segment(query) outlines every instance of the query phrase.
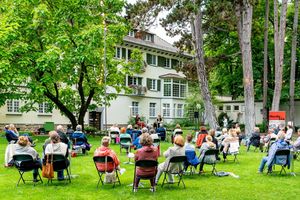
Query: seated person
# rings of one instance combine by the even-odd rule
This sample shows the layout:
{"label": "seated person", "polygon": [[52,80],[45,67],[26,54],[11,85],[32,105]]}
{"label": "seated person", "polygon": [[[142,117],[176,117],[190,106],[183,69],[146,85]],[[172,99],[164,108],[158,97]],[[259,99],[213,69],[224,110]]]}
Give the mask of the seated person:
{"label": "seated person", "polygon": [[134,141],[137,137],[141,135],[141,130],[139,130],[139,126],[136,124],[135,126],[134,124],[134,129],[132,131],[132,140]]}
{"label": "seated person", "polygon": [[[156,181],[155,179],[156,185],[158,182],[160,177],[165,170],[167,170],[167,169],[169,162],[170,159],[175,156],[185,156],[184,140],[182,136],[180,135],[176,135],[174,139],[174,145],[173,147],[169,147],[163,154],[166,159],[165,162],[159,164],[158,167],[158,171],[156,177]],[[178,167],[178,164],[175,164],[169,167],[169,169],[170,171],[179,169],[180,171],[181,163]],[[170,173],[168,173],[169,184],[174,182],[173,177],[174,176]]]}
{"label": "seated person", "polygon": [[257,147],[259,147],[261,152],[263,152],[263,144],[262,144],[260,139],[261,139],[260,135],[260,131],[258,127],[255,127],[254,129],[254,133],[252,133],[252,136],[251,136],[249,141],[247,145],[247,151],[249,151],[251,145]]}
{"label": "seated person", "polygon": [[145,126],[143,129],[142,127],[142,134],[137,137],[134,141],[133,144],[135,149],[139,149],[143,147],[142,146],[140,143],[140,138],[142,135],[147,133],[148,135],[148,130]]}
{"label": "seated person", "polygon": [[178,133],[176,132],[182,132],[181,126],[178,124],[176,124],[175,129],[173,132],[173,136],[174,136]]}
{"label": "seated person", "polygon": [[185,150],[185,154],[187,157],[187,162],[189,163],[185,163],[185,171],[189,165],[191,165],[197,167],[198,164],[200,163],[198,157],[196,155],[195,150],[195,146],[191,143],[193,138],[192,134],[188,134],[186,137],[186,141],[184,146]]}
{"label": "seated person", "polygon": [[115,124],[111,126],[110,129],[111,134],[112,132],[115,133],[110,135],[113,140],[114,138],[115,143],[118,143],[119,138],[120,130],[117,124]]}
{"label": "seated person", "polygon": [[275,134],[273,129],[269,129],[268,132],[268,134],[267,135],[263,137],[263,142],[265,147],[268,148],[270,145],[271,140],[274,139],[272,140],[276,139],[275,140],[277,139],[277,135]]}
{"label": "seated person", "polygon": [[96,163],[98,171],[99,170],[106,170],[110,172],[114,170],[115,169],[120,170],[120,162],[118,158],[117,157],[116,153],[110,148],[109,147],[110,141],[110,137],[106,136],[104,136],[101,141],[101,146],[97,148],[95,152],[94,151],[94,156],[109,156],[113,159],[114,163],[108,163],[106,167],[105,164],[106,163]]}
{"label": "seated person", "polygon": [[154,142],[155,139],[159,139],[159,137],[155,130],[156,129],[151,129],[150,128],[149,133]]}
{"label": "seated person", "polygon": [[[128,155],[129,150],[131,147],[131,140],[132,142],[130,134],[126,133],[126,128],[124,127],[122,127],[120,131],[120,145],[123,145],[121,146],[126,148],[126,152]],[[127,143],[129,144],[123,144],[125,143],[121,142],[122,138],[130,138],[130,142]]]}
{"label": "seated person", "polygon": [[69,125],[71,124],[67,125],[67,129],[66,133],[68,136],[69,138],[71,134],[72,135],[74,132],[74,130],[73,130],[71,125]]}
{"label": "seated person", "polygon": [[12,129],[11,130],[9,125],[6,125],[4,129],[6,138],[8,142],[9,143],[13,143],[13,144],[17,142],[18,140],[18,135],[16,134],[15,133]]}
{"label": "seated person", "polygon": [[[44,163],[46,159],[46,155],[51,154],[62,155],[66,157],[67,159],[68,155],[68,146],[64,143],[61,142],[59,134],[55,131],[50,131],[49,133],[51,142],[46,146],[45,150]],[[58,180],[64,180],[64,175],[63,170],[57,172],[57,176]]]}
{"label": "seated person", "polygon": [[[77,125],[76,127],[76,131],[70,136],[70,138],[73,142],[73,144],[78,146],[83,146],[82,151],[82,152],[84,155],[86,150],[89,151],[91,147],[92,146],[88,143],[87,138],[83,132],[82,131],[82,127],[81,125]],[[83,141],[77,141],[77,139],[81,139]],[[75,143],[76,140],[76,144]]]}
{"label": "seated person", "polygon": [[65,132],[64,133],[64,129],[62,125],[58,125],[56,129],[56,130],[60,137],[61,141],[62,142],[68,145],[69,145],[69,140]]}
{"label": "seated person", "polygon": [[[200,155],[200,159],[199,157],[200,163],[200,173],[203,173],[203,167],[205,162],[209,162],[209,158],[210,159],[215,159],[215,156],[214,158],[210,157],[206,157],[204,161],[204,158],[205,152],[210,149],[216,149],[216,145],[217,144],[213,143],[213,138],[209,135],[207,135],[206,138],[206,142],[204,142],[201,146],[200,151],[199,149]],[[213,154],[212,156],[214,156]],[[213,161],[215,160],[211,160]]]}
{"label": "seated person", "polygon": [[272,167],[274,163],[273,163],[275,156],[276,151],[279,150],[285,149],[289,149],[289,145],[288,144],[285,140],[285,133],[281,131],[280,130],[277,136],[278,136],[278,140],[274,143],[271,146],[269,150],[268,155],[264,157],[261,161],[258,171],[258,173],[262,173],[264,169],[264,166],[267,165],[269,173],[270,172],[272,171]]}
{"label": "seated person", "polygon": [[128,133],[131,137],[132,138],[133,133],[132,135],[133,129],[133,128],[131,124],[130,124],[127,126],[126,133]]}
{"label": "seated person", "polygon": [[39,167],[40,169],[42,168],[42,164],[38,154],[36,150],[30,146],[31,144],[29,141],[28,137],[24,136],[20,136],[18,140],[17,144],[14,144],[14,155],[26,154],[31,156],[33,159],[35,163],[35,166],[37,166],[37,168],[33,170],[33,181],[36,182],[37,182],[38,171]]}
{"label": "seated person", "polygon": [[[153,146],[153,140],[149,135],[148,133],[145,133],[140,136],[140,143],[142,146],[142,148],[138,149],[135,155],[135,161],[142,160],[152,160],[157,161],[158,155],[157,151],[158,151],[156,147]],[[136,173],[136,178],[134,182],[134,192],[136,192],[137,191],[140,179],[141,178],[145,177],[149,177],[153,176],[154,178],[152,179],[150,179],[151,187],[152,187],[151,190],[153,193],[155,190],[155,179],[156,172],[155,167],[151,168],[146,168],[138,167]]]}
{"label": "seated person", "polygon": [[230,144],[230,143],[239,142],[239,139],[236,134],[236,130],[234,129],[229,129],[229,136],[225,138],[222,142],[222,146],[224,147],[223,150],[223,158],[225,162],[227,155],[227,154]]}
{"label": "seated person", "polygon": [[216,149],[220,148],[218,146],[218,141],[215,136],[215,131],[216,133],[215,129],[210,129],[208,133],[208,136],[209,134],[212,138],[212,142],[216,145]]}
{"label": "seated person", "polygon": [[200,128],[200,132],[198,134],[196,142],[196,147],[199,148],[200,148],[203,142],[205,142],[205,138],[208,134],[208,133],[205,126],[201,126]]}
{"label": "seated person", "polygon": [[166,135],[166,129],[164,128],[162,122],[157,129],[156,130],[156,131],[158,135],[161,139],[161,141],[165,141]]}
{"label": "seated person", "polygon": [[287,125],[287,130],[285,136],[285,140],[288,142],[290,142],[292,138],[293,132],[293,124],[290,120]]}

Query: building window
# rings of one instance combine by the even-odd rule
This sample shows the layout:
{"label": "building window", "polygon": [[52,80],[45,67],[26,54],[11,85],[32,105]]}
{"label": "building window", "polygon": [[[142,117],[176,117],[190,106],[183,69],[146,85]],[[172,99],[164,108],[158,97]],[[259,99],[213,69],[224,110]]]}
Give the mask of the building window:
{"label": "building window", "polygon": [[163,117],[170,117],[170,104],[166,103],[164,103],[163,106]]}
{"label": "building window", "polygon": [[155,117],[156,115],[156,103],[150,103],[149,106],[149,116],[151,117]]}
{"label": "building window", "polygon": [[131,111],[133,116],[136,116],[139,112],[139,103],[137,102],[132,102],[132,110]]}
{"label": "building window", "polygon": [[157,65],[161,67],[165,67],[170,68],[171,67],[170,63],[170,59],[168,58],[163,57],[159,56],[158,57],[158,64]]}
{"label": "building window", "polygon": [[48,113],[49,109],[49,103],[45,102],[41,103],[39,103],[39,107],[38,112],[41,113]]}
{"label": "building window", "polygon": [[239,111],[239,106],[237,105],[234,106],[234,111]]}
{"label": "building window", "polygon": [[116,52],[115,57],[117,58],[121,58],[121,48],[120,47],[116,47]]}
{"label": "building window", "polygon": [[155,55],[154,55],[147,53],[147,63],[148,65],[152,65],[156,66],[157,65],[156,58],[157,60],[157,56]]}
{"label": "building window", "polygon": [[129,84],[126,86],[141,85],[142,85],[142,77],[134,77],[128,76],[128,80],[127,84]]}
{"label": "building window", "polygon": [[177,104],[177,112],[176,113],[178,118],[182,118],[183,116],[184,111],[183,110],[183,104]]}
{"label": "building window", "polygon": [[186,97],[186,81],[182,80],[178,80],[166,79],[164,81],[164,96],[167,97],[173,96],[174,97],[179,97],[183,98]]}
{"label": "building window", "polygon": [[178,66],[179,65],[179,61],[175,59],[171,59],[171,68],[174,68]]}
{"label": "building window", "polygon": [[146,34],[145,37],[144,41],[145,40],[146,41],[153,42],[153,35],[149,34]]}
{"label": "building window", "polygon": [[227,105],[226,107],[226,111],[231,111],[231,105]]}
{"label": "building window", "polygon": [[20,104],[19,100],[8,100],[7,103],[7,112],[14,113],[19,113],[20,111]]}
{"label": "building window", "polygon": [[121,59],[127,59],[128,51],[131,51],[125,48],[117,47],[116,48],[115,57]]}
{"label": "building window", "polygon": [[220,106],[218,107],[219,111],[223,111],[223,106]]}
{"label": "building window", "polygon": [[129,31],[128,36],[133,37],[135,36],[135,32],[133,31]]}
{"label": "building window", "polygon": [[165,97],[169,97],[173,94],[171,92],[172,90],[172,86],[171,79],[165,79],[164,82],[164,95]]}

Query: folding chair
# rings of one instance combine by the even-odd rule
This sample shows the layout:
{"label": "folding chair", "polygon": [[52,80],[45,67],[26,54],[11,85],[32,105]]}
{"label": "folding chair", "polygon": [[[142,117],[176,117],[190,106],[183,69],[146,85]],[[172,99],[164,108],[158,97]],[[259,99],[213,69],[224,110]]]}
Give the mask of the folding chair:
{"label": "folding chair", "polygon": [[[167,174],[176,175],[178,175],[178,187],[182,181],[184,187],[185,189],[185,185],[183,179],[183,174],[184,164],[187,160],[187,157],[185,156],[173,156],[169,161],[167,168],[164,172],[164,177],[163,182],[161,187],[165,186],[164,185],[167,180]],[[174,164],[176,169],[172,169],[174,168]]]}
{"label": "folding chair", "polygon": [[234,157],[234,158],[233,162],[237,162],[237,163],[239,162],[237,156],[239,153],[239,146],[240,148],[239,143],[238,141],[234,142],[231,142],[229,145],[228,154],[233,155]]}
{"label": "folding chair", "polygon": [[123,137],[121,138],[120,136],[120,153],[122,153],[122,148],[128,149],[129,153],[130,152],[132,144],[131,137]]}
{"label": "folding chair", "polygon": [[[17,168],[20,175],[20,177],[17,183],[17,187],[22,179],[24,185],[26,181],[29,181],[34,182],[34,186],[36,183],[33,179],[31,180],[25,180],[23,176],[24,173],[30,171],[34,170],[35,169],[41,168],[41,165],[37,163],[33,160],[32,156],[27,154],[21,154],[17,155],[14,155],[13,158],[16,168]],[[37,182],[41,181],[42,184],[43,182],[39,173],[37,169],[37,178],[38,176]]]}
{"label": "folding chair", "polygon": [[[213,173],[217,172],[216,167],[215,167],[217,162],[217,158],[219,153],[219,150],[217,149],[208,149],[207,151],[206,149],[203,159],[204,164],[212,165],[212,170],[211,174],[215,174]],[[199,175],[200,173],[200,167],[199,169]]]}
{"label": "folding chair", "polygon": [[[133,186],[132,191],[134,191],[134,189],[136,178],[141,178],[139,179],[143,180],[152,180],[153,184],[155,181],[155,179],[157,171],[158,162],[153,160],[139,160],[135,162],[134,177],[133,182]],[[154,173],[155,172],[153,176],[141,176],[137,177],[136,171],[137,169],[137,167],[146,168],[153,168]],[[149,189],[147,188],[141,188],[144,189]]]}
{"label": "folding chair", "polygon": [[[276,151],[273,161],[273,166],[275,170],[275,165],[280,165],[281,167],[280,173],[279,173],[280,175],[283,171],[286,175],[286,172],[285,167],[289,164],[291,152],[289,149],[280,149]],[[272,171],[268,170],[267,174],[273,173],[272,172]]]}
{"label": "folding chair", "polygon": [[77,153],[75,154],[80,154],[80,153],[84,155],[88,154],[87,153],[85,144],[85,140],[82,138],[73,138],[72,141],[73,144],[72,147],[73,152]]}
{"label": "folding chair", "polygon": [[[69,161],[65,156],[56,154],[53,154],[53,170],[56,172],[63,170],[66,170],[67,174],[67,179],[70,184],[71,182],[71,178],[68,167],[69,167]],[[51,184],[53,179],[48,179],[48,183],[51,182]],[[49,158],[51,155],[52,154],[49,154]]]}
{"label": "folding chair", "polygon": [[187,160],[185,164],[185,170],[187,173],[187,170],[190,166],[190,175],[191,175],[195,172],[197,167],[200,162],[197,156],[196,157],[196,152],[191,150],[187,150],[186,149],[185,154],[187,158]]}
{"label": "folding chair", "polygon": [[119,132],[117,131],[111,131],[110,134],[111,139],[114,140],[115,145],[116,143],[117,137],[119,137]]}
{"label": "folding chair", "polygon": [[[97,184],[97,188],[98,188],[100,181],[103,186],[104,184],[104,179],[103,181],[102,176],[106,174],[106,172],[110,173],[115,172],[116,176],[116,181],[112,182],[113,183],[113,187],[115,187],[115,183],[118,182],[120,186],[121,184],[119,177],[118,172],[116,169],[116,167],[112,157],[108,156],[94,156],[93,159],[95,166],[99,176],[99,179]],[[103,169],[99,169],[97,166],[97,164],[101,164],[100,163],[105,165],[105,168]],[[107,166],[110,162],[113,166],[113,169],[108,169],[107,171]]]}

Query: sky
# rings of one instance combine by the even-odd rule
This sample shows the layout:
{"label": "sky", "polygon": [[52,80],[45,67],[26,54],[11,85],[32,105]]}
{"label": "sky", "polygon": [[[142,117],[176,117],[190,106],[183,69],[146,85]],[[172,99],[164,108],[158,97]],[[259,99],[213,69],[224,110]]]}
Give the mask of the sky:
{"label": "sky", "polygon": [[[156,25],[154,25],[154,26],[150,28],[150,32],[155,34],[162,38],[163,39],[171,44],[173,44],[173,42],[178,41],[180,37],[181,36],[171,37],[167,36],[167,34],[163,27],[161,27],[158,20],[157,21]],[[158,19],[161,18],[165,17],[167,13],[168,12],[163,12],[165,13],[160,14]],[[134,3],[137,1],[135,0],[127,0],[128,3]]]}

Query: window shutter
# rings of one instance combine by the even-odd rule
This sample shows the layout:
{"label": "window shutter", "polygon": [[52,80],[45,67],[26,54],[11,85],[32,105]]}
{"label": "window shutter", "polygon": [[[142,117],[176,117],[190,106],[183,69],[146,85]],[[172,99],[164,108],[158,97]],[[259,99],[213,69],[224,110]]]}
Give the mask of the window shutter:
{"label": "window shutter", "polygon": [[142,85],[142,78],[140,77],[138,77],[138,85]]}
{"label": "window shutter", "polygon": [[132,77],[130,76],[128,76],[128,85],[132,85],[133,84],[132,81]]}
{"label": "window shutter", "polygon": [[148,65],[152,64],[152,55],[147,53],[147,63]]}
{"label": "window shutter", "polygon": [[163,67],[165,67],[166,59],[166,58],[159,56],[158,57],[158,66]]}
{"label": "window shutter", "polygon": [[122,48],[122,58],[125,59],[126,59],[126,48]]}
{"label": "window shutter", "polygon": [[161,80],[157,80],[157,91],[160,91],[161,89]]}
{"label": "window shutter", "polygon": [[150,90],[151,86],[151,79],[147,78],[147,89]]}

